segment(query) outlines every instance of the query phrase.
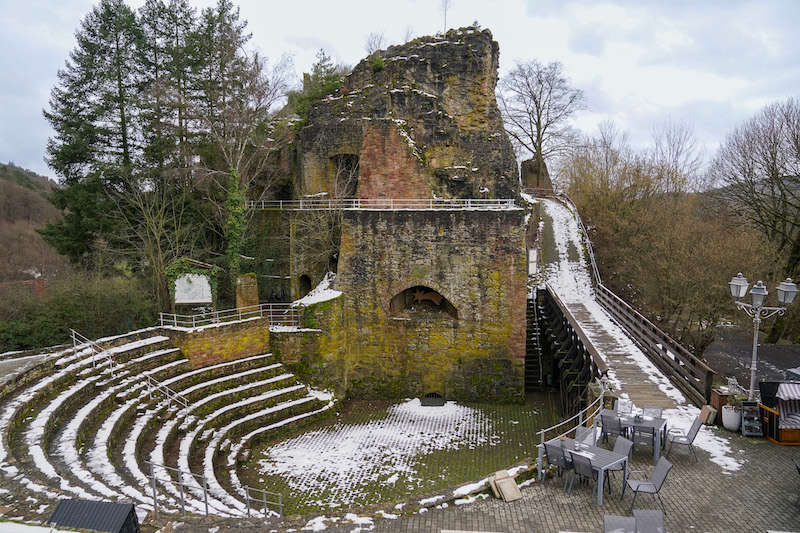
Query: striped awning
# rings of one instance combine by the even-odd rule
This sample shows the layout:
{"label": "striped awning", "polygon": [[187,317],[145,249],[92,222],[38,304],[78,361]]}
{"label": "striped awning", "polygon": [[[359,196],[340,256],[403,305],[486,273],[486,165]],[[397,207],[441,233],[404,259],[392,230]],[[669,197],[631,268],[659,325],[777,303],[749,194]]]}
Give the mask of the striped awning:
{"label": "striped awning", "polygon": [[781,383],[778,387],[776,397],[783,400],[795,400],[800,399],[800,383]]}

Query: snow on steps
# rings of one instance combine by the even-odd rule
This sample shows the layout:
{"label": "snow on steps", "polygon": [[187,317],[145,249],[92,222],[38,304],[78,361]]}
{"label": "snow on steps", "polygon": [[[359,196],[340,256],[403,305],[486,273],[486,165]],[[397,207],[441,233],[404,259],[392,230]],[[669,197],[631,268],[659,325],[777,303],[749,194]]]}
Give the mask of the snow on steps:
{"label": "snow on steps", "polygon": [[[85,345],[48,354],[49,375],[33,378],[0,401],[0,472],[26,490],[54,501],[66,495],[92,499],[131,500],[143,508],[152,508],[151,485],[140,462],[146,457],[160,464],[169,463],[188,471],[194,456],[201,463],[211,489],[210,512],[221,515],[242,515],[245,507],[212,474],[223,443],[228,443],[234,458],[254,436],[327,412],[332,405],[294,380],[268,353],[183,372],[186,362],[177,348],[168,347],[168,337],[155,336],[129,341],[127,336],[105,339],[114,364],[113,373],[107,358],[99,358]],[[155,392],[151,398],[142,379],[144,375],[158,376],[161,382],[187,397],[191,404],[180,410]],[[159,505],[171,514],[179,509],[180,489],[163,474],[159,484]],[[199,483],[185,495],[188,510],[202,514],[205,508]],[[10,447],[9,428],[24,427],[19,436],[24,447]],[[230,481],[236,492],[241,488],[235,466],[230,468]],[[146,439],[154,449],[145,452],[141,448]],[[165,450],[178,448],[177,458]]]}

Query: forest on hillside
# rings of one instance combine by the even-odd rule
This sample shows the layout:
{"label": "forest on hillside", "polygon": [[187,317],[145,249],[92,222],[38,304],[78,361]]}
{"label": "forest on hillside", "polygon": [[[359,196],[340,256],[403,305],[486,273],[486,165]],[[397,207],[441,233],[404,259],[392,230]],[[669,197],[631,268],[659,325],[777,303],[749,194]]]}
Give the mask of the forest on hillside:
{"label": "forest on hillside", "polygon": [[[291,58],[264,58],[251,48],[247,24],[231,0],[198,11],[186,0],[148,0],[136,11],[121,0],[100,0],[86,15],[75,33],[75,45],[61,70],[44,113],[53,130],[45,155],[59,185],[10,165],[0,166],[0,243],[11,251],[0,265],[4,282],[46,276],[49,290],[38,296],[24,285],[5,286],[0,307],[0,350],[30,348],[64,341],[71,326],[92,338],[154,323],[157,313],[170,307],[166,265],[185,255],[214,265],[227,272],[220,280],[221,307],[233,305],[232,280],[243,269],[250,238],[250,219],[242,200],[289,197],[292,189],[279,155],[304,125],[314,102],[336,91],[350,68],[335,64],[323,49],[301,81],[296,80]],[[796,100],[774,103],[729,134],[718,154],[699,154],[690,126],[669,122],[655,126],[652,146],[636,150],[612,123],[604,123],[595,135],[577,131],[572,125],[573,114],[592,105],[570,82],[560,63],[544,64],[533,60],[517,62],[499,81],[497,95],[507,130],[522,159],[531,158],[538,173],[547,173],[574,199],[590,230],[604,279],[611,287],[699,354],[712,341],[715,324],[737,319],[725,285],[735,270],[764,281],[800,276],[800,114]],[[772,329],[770,340],[800,340],[800,313],[795,309]],[[365,49],[369,55],[384,46],[382,34],[369,34]]]}

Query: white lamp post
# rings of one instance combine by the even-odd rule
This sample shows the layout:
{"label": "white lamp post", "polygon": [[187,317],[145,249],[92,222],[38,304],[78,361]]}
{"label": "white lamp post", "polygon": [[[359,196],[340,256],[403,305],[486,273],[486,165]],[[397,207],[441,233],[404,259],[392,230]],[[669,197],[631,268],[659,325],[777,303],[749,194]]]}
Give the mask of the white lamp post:
{"label": "white lamp post", "polygon": [[797,286],[788,278],[775,289],[780,307],[772,307],[764,306],[768,292],[762,281],[757,282],[750,291],[751,303],[746,303],[740,300],[747,294],[748,282],[740,273],[729,282],[731,294],[735,300],[737,308],[743,311],[753,318],[754,330],[749,396],[749,400],[753,400],[755,396],[755,389],[757,377],[757,353],[759,328],[761,321],[775,315],[784,315],[787,306],[791,304],[798,292]]}

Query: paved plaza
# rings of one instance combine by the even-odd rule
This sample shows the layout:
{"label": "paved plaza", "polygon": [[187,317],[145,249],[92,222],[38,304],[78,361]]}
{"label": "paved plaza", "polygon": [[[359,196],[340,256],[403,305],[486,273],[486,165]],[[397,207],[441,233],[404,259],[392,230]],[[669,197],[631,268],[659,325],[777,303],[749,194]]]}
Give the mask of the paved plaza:
{"label": "paved plaza", "polygon": [[[709,454],[698,448],[699,463],[687,455],[684,448],[677,448],[670,458],[674,465],[661,492],[666,509],[666,527],[669,532],[702,532],[800,531],[800,506],[794,506],[800,492],[800,479],[792,463],[792,458],[800,458],[800,448],[779,446],[762,439],[747,439],[722,430],[714,430],[730,438],[733,455],[745,461],[739,471],[728,472],[710,461]],[[379,520],[375,522],[375,532],[439,532],[443,530],[505,532],[556,532],[560,531],[601,532],[604,514],[630,515],[631,495],[627,491],[624,500],[619,499],[620,475],[612,480],[612,497],[606,497],[603,508],[589,503],[590,490],[588,485],[578,486],[569,496],[562,491],[562,480],[556,478],[522,489],[522,500],[507,503],[491,498],[464,506],[451,506],[393,520]],[[634,454],[632,470],[645,470],[648,476],[653,467],[651,451],[640,448]],[[648,495],[638,495],[636,508],[657,508],[658,504]],[[353,531],[353,526],[327,529],[329,531]]]}

